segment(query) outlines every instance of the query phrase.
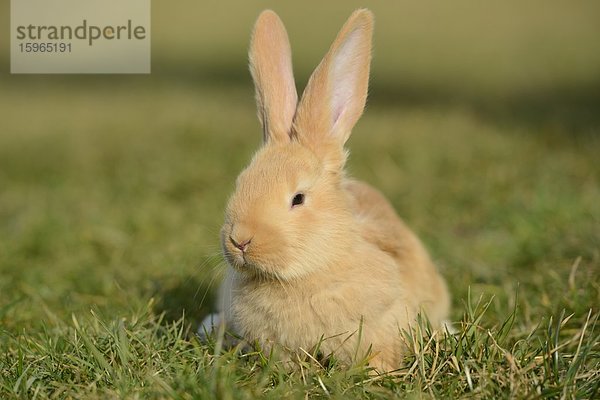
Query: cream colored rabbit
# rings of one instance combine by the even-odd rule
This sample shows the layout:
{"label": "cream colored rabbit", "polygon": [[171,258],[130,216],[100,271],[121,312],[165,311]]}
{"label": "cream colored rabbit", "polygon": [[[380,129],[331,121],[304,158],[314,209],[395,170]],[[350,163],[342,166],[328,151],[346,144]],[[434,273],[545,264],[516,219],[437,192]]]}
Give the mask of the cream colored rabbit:
{"label": "cream colored rabbit", "polygon": [[[349,363],[357,352],[363,355],[372,344],[373,358],[370,363],[382,372],[399,368],[402,348],[400,330],[409,328],[420,311],[424,311],[434,327],[439,327],[448,316],[449,298],[446,286],[419,240],[403,223],[383,195],[367,184],[348,178],[343,170],[347,155],[344,145],[364,109],[368,87],[373,19],[370,11],[363,9],[354,12],[342,28],[330,49],[312,75],[299,104],[293,78],[290,47],[284,25],[273,11],[264,11],[256,22],[249,51],[251,72],[255,84],[259,118],[262,124],[264,144],[238,178],[235,192],[229,202],[221,235],[222,248],[230,269],[221,290],[222,316],[228,328],[250,341],[255,340],[268,349],[275,343],[292,350],[300,348],[308,350],[325,336],[321,349],[326,355],[333,351],[338,360]],[[358,331],[362,323],[361,335],[352,333]]]}

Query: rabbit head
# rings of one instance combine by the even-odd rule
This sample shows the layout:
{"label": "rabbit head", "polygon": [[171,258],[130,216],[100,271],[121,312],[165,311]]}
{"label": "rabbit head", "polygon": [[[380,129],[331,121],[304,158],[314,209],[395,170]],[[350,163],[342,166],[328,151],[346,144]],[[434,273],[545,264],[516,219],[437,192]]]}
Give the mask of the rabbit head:
{"label": "rabbit head", "polygon": [[262,125],[263,145],[254,156],[250,164],[238,177],[235,190],[226,209],[225,223],[221,232],[221,242],[226,259],[235,268],[244,273],[282,280],[296,279],[345,257],[357,234],[347,194],[342,189],[347,152],[343,147],[365,106],[368,86],[373,18],[369,10],[356,10],[343,27],[329,50],[310,78],[302,98],[298,101],[292,69],[290,46],[285,28],[275,12],[267,10],[259,16],[253,32],[249,53],[250,69],[255,85],[259,119]]}

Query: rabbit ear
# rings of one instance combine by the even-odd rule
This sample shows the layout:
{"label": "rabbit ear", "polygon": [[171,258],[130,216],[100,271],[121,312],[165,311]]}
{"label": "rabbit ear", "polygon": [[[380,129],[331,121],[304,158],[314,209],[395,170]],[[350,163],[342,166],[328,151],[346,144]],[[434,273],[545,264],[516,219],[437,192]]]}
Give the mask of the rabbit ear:
{"label": "rabbit ear", "polygon": [[[363,112],[367,96],[371,51],[371,43],[373,20],[372,13],[366,9],[359,9],[353,13],[344,25],[327,53],[312,75],[300,102],[294,122],[294,135],[318,153],[323,151],[330,152],[332,148],[338,153],[343,153],[343,145],[349,137],[353,127]],[[345,162],[345,155],[341,155],[341,163]]]}
{"label": "rabbit ear", "polygon": [[293,76],[290,45],[285,27],[279,17],[272,10],[265,10],[259,16],[253,31],[249,53],[250,69],[254,81],[258,111],[258,116],[263,128],[263,138],[265,143],[272,141],[289,141],[291,127],[297,104],[297,94]]}

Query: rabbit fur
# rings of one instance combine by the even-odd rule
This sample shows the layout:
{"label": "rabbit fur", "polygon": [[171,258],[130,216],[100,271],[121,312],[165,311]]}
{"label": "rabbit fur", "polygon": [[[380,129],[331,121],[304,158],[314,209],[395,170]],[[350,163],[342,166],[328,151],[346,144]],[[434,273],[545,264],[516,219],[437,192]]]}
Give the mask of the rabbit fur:
{"label": "rabbit fur", "polygon": [[446,285],[420,241],[403,222],[383,195],[368,184],[349,178],[344,170],[347,154],[344,145],[364,109],[368,90],[373,16],[369,10],[361,9],[354,12],[344,25],[327,53],[312,75],[299,102],[293,77],[290,46],[285,28],[277,15],[269,10],[262,12],[255,25],[249,51],[250,69],[255,85],[259,119],[262,125],[263,145],[254,156],[250,164],[240,175],[226,209],[221,241],[224,256],[230,267],[219,293],[219,321],[239,335],[268,349],[277,344],[286,349],[309,349],[321,340],[320,349],[325,355],[333,352],[342,363],[351,363],[356,355],[371,352],[370,364],[380,371],[389,371],[400,367],[403,346],[400,331],[411,327],[420,312],[424,312],[434,328],[439,327],[448,316],[450,300]]}

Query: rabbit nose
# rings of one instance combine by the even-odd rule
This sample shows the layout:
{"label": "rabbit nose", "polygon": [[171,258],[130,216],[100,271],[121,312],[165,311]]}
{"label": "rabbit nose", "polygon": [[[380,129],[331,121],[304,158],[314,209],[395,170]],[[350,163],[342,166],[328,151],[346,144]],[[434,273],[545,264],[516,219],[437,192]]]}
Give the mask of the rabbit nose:
{"label": "rabbit nose", "polygon": [[241,251],[244,252],[246,251],[251,242],[251,239],[243,240],[244,241],[235,240],[231,235],[229,238],[232,244]]}

